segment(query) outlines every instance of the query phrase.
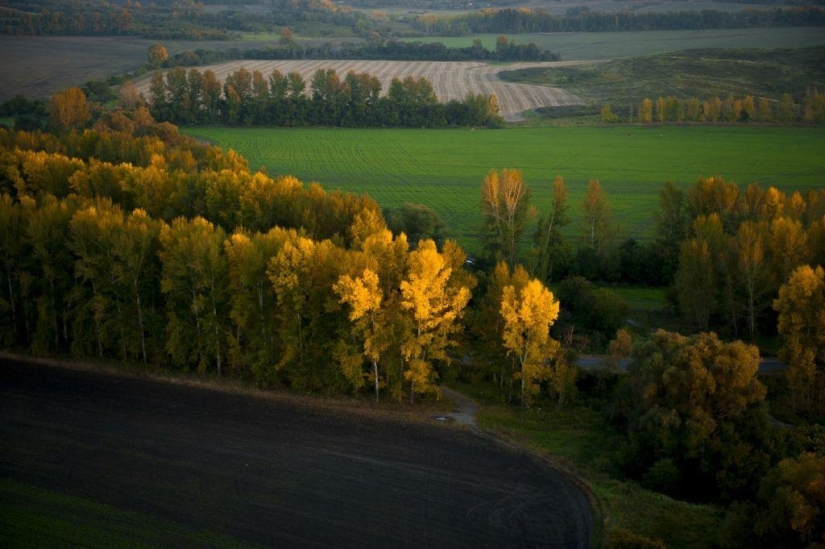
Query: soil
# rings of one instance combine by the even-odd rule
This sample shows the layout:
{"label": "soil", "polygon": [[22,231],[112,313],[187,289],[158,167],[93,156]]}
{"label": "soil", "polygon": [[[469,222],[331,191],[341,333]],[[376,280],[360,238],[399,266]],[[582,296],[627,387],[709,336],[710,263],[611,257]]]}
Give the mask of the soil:
{"label": "soil", "polygon": [[593,521],[587,498],[565,475],[526,455],[502,446],[452,422],[411,422],[342,410],[147,379],[137,379],[0,358],[0,479],[97,502],[120,510],[145,514],[198,531],[209,531],[240,542],[279,547],[497,547],[589,548]]}

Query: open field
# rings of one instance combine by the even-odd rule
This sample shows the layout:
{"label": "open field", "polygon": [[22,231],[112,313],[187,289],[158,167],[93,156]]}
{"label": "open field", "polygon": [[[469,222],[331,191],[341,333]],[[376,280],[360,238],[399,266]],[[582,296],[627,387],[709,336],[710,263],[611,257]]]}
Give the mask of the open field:
{"label": "open field", "polygon": [[[136,71],[146,61],[149,48],[159,41],[128,37],[15,37],[1,36],[0,41],[0,75],[0,102],[20,93],[30,99],[43,98],[68,87],[81,85],[90,80],[104,80],[111,76]],[[171,55],[189,49],[218,49],[267,47],[274,40],[241,42],[215,41],[190,42],[182,41],[162,41]]]}
{"label": "open field", "polygon": [[[825,44],[825,33],[821,28],[805,27],[789,28],[768,28],[617,32],[512,34],[507,37],[519,43],[535,42],[540,48],[553,51],[561,55],[562,60],[600,60],[644,56],[693,49],[728,48],[799,48]],[[409,38],[410,41],[442,42],[450,47],[470,47],[474,38],[480,38],[487,49],[494,49],[498,34],[483,34],[460,37],[444,37],[432,36],[421,38]]]}
{"label": "open field", "polygon": [[370,194],[383,207],[398,207],[407,202],[427,204],[446,222],[449,234],[470,250],[475,250],[480,222],[480,190],[485,175],[492,169],[521,168],[539,212],[549,209],[552,180],[558,175],[564,176],[569,192],[570,233],[574,234],[581,219],[580,208],[589,179],[599,179],[611,202],[615,220],[629,237],[649,236],[652,214],[658,207],[658,190],[669,180],[686,187],[699,177],[719,175],[743,185],[758,181],[762,186],[774,185],[786,191],[821,187],[825,182],[825,127],[725,126],[612,126],[608,127],[558,127],[487,130],[264,129],[188,128],[186,132],[236,150],[248,159],[253,169],[265,166],[270,174],[291,174],[306,182],[318,181],[328,188]]}
{"label": "open field", "polygon": [[589,548],[593,525],[587,497],[563,474],[535,460],[459,428],[429,420],[410,423],[367,412],[348,411],[284,400],[4,360],[0,365],[0,523],[5,547],[37,546],[198,547],[491,547]]}
{"label": "open field", "polygon": [[[229,74],[243,67],[250,71],[259,70],[266,78],[276,69],[282,73],[299,72],[307,83],[307,95],[311,94],[310,82],[314,73],[319,69],[334,69],[341,79],[350,71],[375,75],[382,83],[382,95],[388,92],[392,79],[412,76],[417,78],[424,77],[430,81],[439,100],[444,103],[453,100],[463,100],[468,93],[496,94],[499,100],[501,115],[507,120],[518,120],[521,112],[538,108],[581,104],[581,99],[561,89],[538,85],[504,82],[499,79],[498,73],[504,70],[519,70],[527,68],[565,66],[569,62],[516,63],[508,65],[492,65],[481,62],[379,61],[290,60],[286,61],[233,61],[200,68],[212,70],[222,82]],[[136,83],[137,90],[149,98],[150,79],[147,77]]]}
{"label": "open field", "polygon": [[784,92],[799,98],[809,89],[822,89],[825,85],[825,46],[807,48],[766,50],[762,49],[738,50],[695,50],[642,57],[619,59],[605,63],[585,64],[565,67],[528,69],[504,72],[499,77],[508,81],[560,87],[577,95],[591,105],[596,115],[603,104],[610,103],[614,108],[627,109],[628,105],[638,105],[645,96],[654,100],[658,97],[674,96],[682,98],[696,97],[702,99],[717,96],[723,98],[731,94],[737,97],[748,95],[778,100]]}

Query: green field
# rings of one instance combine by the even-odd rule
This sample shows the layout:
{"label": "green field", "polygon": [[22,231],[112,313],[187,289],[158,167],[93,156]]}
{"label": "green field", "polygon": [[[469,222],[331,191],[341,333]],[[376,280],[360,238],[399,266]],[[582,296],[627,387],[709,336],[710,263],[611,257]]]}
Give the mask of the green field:
{"label": "green field", "polygon": [[587,101],[591,106],[591,111],[597,115],[602,105],[609,103],[615,108],[626,109],[629,104],[638,105],[645,96],[654,100],[658,97],[674,96],[682,98],[696,97],[702,99],[717,96],[723,98],[731,94],[737,97],[748,95],[778,100],[784,92],[798,98],[802,97],[808,89],[820,89],[825,81],[825,65],[821,61],[825,56],[825,46],[807,48],[787,49],[746,49],[692,50],[683,52],[619,59],[604,63],[585,64],[566,67],[523,69],[500,74],[502,80],[563,88]]}
{"label": "green field", "polygon": [[[507,35],[517,43],[535,42],[539,47],[561,54],[562,60],[600,60],[651,55],[693,49],[726,48],[799,48],[825,44],[825,33],[821,28],[807,27],[790,28],[768,28],[654,31],[574,33],[546,33]],[[439,37],[409,38],[410,41],[441,42],[450,47],[470,47],[474,38],[480,38],[487,49],[495,49],[497,34],[483,34],[460,37]]]}
{"label": "green field", "polygon": [[271,129],[189,128],[185,132],[233,149],[247,158],[253,170],[265,166],[269,174],[291,174],[305,182],[318,181],[326,188],[369,194],[383,207],[398,207],[407,202],[425,204],[433,208],[448,226],[448,233],[471,251],[477,247],[477,230],[480,224],[480,190],[484,177],[491,169],[520,168],[533,192],[533,203],[542,211],[549,207],[552,180],[558,175],[564,176],[569,192],[571,233],[580,218],[580,207],[589,179],[599,179],[609,198],[616,218],[627,236],[649,236],[652,214],[658,207],[657,191],[669,180],[686,187],[699,177],[718,175],[744,185],[754,182],[786,190],[821,188],[825,182],[825,127],[695,126],[612,126],[608,127],[553,127],[492,130]]}

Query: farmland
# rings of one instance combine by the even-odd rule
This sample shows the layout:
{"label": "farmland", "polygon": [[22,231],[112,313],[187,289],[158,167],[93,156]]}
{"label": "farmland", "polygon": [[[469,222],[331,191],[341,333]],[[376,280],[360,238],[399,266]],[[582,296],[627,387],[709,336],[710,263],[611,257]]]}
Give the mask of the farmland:
{"label": "farmland", "polygon": [[[290,61],[234,61],[208,67],[221,82],[231,73],[243,67],[250,71],[258,70],[266,77],[276,69],[283,74],[297,72],[309,83],[314,73],[320,69],[334,69],[341,78],[349,71],[374,75],[381,81],[384,95],[388,92],[392,79],[410,76],[417,78],[424,77],[430,81],[439,100],[445,103],[451,100],[462,100],[470,93],[490,95],[494,93],[498,97],[502,116],[507,120],[519,119],[519,113],[536,108],[580,104],[579,98],[561,89],[538,85],[504,82],[498,78],[498,73],[504,70],[517,70],[525,68],[566,66],[570,63],[562,62],[530,63],[516,63],[509,65],[492,65],[480,62],[450,62],[360,61],[294,60]],[[145,96],[149,97],[149,78],[136,83],[136,88]]]}
{"label": "farmland", "polygon": [[580,221],[579,206],[589,179],[599,179],[607,193],[616,219],[629,237],[650,235],[651,215],[658,207],[657,192],[667,180],[686,187],[699,177],[719,175],[744,185],[754,182],[786,190],[820,188],[825,167],[825,129],[812,127],[703,126],[623,127],[512,128],[496,131],[446,130],[267,129],[189,128],[186,132],[236,150],[248,159],[252,168],[266,167],[270,174],[291,174],[306,182],[318,181],[328,188],[370,194],[383,207],[398,207],[407,202],[427,204],[447,223],[449,234],[470,250],[476,248],[481,183],[491,169],[520,168],[533,192],[533,202],[541,212],[549,208],[551,183],[558,174],[564,176],[570,195],[571,233]]}

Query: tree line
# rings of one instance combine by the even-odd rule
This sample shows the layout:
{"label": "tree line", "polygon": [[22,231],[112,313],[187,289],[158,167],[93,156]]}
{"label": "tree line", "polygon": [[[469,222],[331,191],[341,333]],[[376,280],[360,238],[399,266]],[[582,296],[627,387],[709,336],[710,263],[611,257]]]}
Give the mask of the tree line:
{"label": "tree line", "polygon": [[766,9],[748,9],[737,11],[702,10],[692,11],[645,12],[633,11],[592,11],[586,7],[579,9],[574,8],[566,14],[554,14],[542,9],[516,8],[489,8],[470,13],[449,17],[438,17],[428,14],[419,16],[411,22],[416,29],[429,34],[459,36],[480,33],[588,32],[723,29],[770,27],[820,26],[825,25],[825,10],[818,6]]}
{"label": "tree line", "polygon": [[470,93],[463,101],[451,100],[445,104],[439,103],[431,83],[424,77],[393,78],[386,96],[382,96],[382,83],[373,75],[350,71],[342,80],[333,69],[318,69],[310,80],[310,89],[300,73],[294,72],[285,75],[276,69],[266,77],[260,72],[241,68],[229,75],[222,85],[211,70],[201,72],[195,69],[178,68],[164,73],[158,72],[153,75],[150,85],[150,110],[156,119],[177,124],[224,124],[236,126],[268,125],[277,126],[323,125],[357,127],[435,127],[469,125],[495,127],[502,123],[497,97]]}
{"label": "tree line", "polygon": [[[732,94],[723,99],[716,97],[704,100],[694,97],[685,99],[672,96],[660,97],[653,101],[646,97],[635,109],[631,104],[625,119],[629,122],[651,123],[680,122],[719,122],[736,123],[753,121],[786,123],[799,121],[806,123],[825,123],[825,93],[815,89],[808,89],[805,94],[801,104],[797,104],[789,93],[784,93],[777,102],[766,97],[755,98],[749,94],[739,98]],[[601,121],[607,123],[618,123],[623,119],[614,111],[610,104],[605,104],[601,110]]]}

